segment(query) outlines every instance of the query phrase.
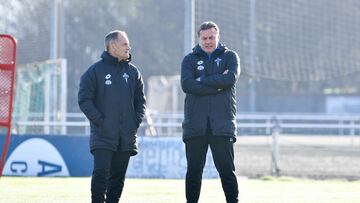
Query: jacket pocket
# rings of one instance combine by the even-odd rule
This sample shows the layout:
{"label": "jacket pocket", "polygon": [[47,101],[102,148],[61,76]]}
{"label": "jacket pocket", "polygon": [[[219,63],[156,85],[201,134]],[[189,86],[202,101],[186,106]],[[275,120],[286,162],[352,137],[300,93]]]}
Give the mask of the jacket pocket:
{"label": "jacket pocket", "polygon": [[195,98],[193,96],[189,95],[187,95],[185,99],[184,106],[184,119],[190,119],[193,113],[193,111],[195,103]]}
{"label": "jacket pocket", "polygon": [[224,96],[225,98],[225,102],[223,103],[227,106],[225,106],[225,112],[223,113],[226,113],[226,118],[231,119],[235,118],[236,114],[236,101],[233,96],[232,97],[231,91],[226,91]]}
{"label": "jacket pocket", "polygon": [[122,123],[126,124],[123,126],[125,130],[125,133],[128,135],[126,136],[131,136],[136,134],[137,133],[138,123],[138,122],[136,118],[135,112],[131,112],[130,111],[128,120],[124,120],[126,121]]}
{"label": "jacket pocket", "polygon": [[101,136],[108,137],[116,137],[119,131],[119,126],[116,120],[117,119],[105,118],[102,125],[100,126]]}

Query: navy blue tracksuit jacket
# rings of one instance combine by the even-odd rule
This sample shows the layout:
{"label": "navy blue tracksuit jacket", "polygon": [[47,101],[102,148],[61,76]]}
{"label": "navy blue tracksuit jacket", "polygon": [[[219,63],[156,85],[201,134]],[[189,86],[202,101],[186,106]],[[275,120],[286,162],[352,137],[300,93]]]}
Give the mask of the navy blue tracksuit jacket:
{"label": "navy blue tracksuit jacket", "polygon": [[90,150],[99,149],[108,149],[116,152],[120,140],[122,151],[130,151],[131,156],[137,154],[136,132],[145,114],[145,99],[143,82],[141,74],[134,65],[130,63],[131,56],[128,60],[117,61],[119,60],[108,53],[104,51],[101,57],[102,59],[94,64],[81,76],[80,83],[80,88],[78,94],[78,101],[80,108],[89,120],[91,128],[90,143]]}
{"label": "navy blue tracksuit jacket", "polygon": [[[218,47],[210,56],[202,50],[199,45],[195,46],[190,54],[184,57],[181,67],[181,85],[183,90],[186,94],[184,111],[183,132],[183,140],[197,136],[205,136],[207,128],[210,126],[213,136],[223,136],[232,137],[236,142],[236,93],[235,84],[240,74],[240,60],[236,52],[230,50],[225,46],[219,43]],[[226,70],[230,71],[226,74],[222,74]]]}

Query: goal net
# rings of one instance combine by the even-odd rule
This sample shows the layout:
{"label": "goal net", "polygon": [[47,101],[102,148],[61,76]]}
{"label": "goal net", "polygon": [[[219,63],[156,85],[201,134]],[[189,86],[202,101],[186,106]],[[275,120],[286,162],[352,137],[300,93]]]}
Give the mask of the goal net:
{"label": "goal net", "polygon": [[220,27],[221,40],[231,48],[237,50],[240,54],[244,71],[254,77],[285,81],[314,81],[327,80],[351,74],[360,70],[359,50],[360,40],[357,36],[359,29],[356,25],[360,22],[358,15],[359,1],[329,1],[321,0],[317,1],[305,0],[301,1],[295,0],[269,0],[265,1],[255,0],[240,1],[234,0],[225,0],[220,3],[214,0],[197,0],[195,4],[195,25],[199,25],[202,21],[214,20]]}
{"label": "goal net", "polygon": [[[240,54],[242,74],[237,86],[239,103],[238,110],[248,110],[253,102],[256,107],[255,112],[267,111],[351,114],[359,112],[357,106],[360,92],[358,87],[360,71],[360,38],[358,37],[360,20],[359,13],[360,1],[294,0],[224,0],[220,2],[215,0],[195,0],[195,29],[204,21],[214,21],[220,26],[220,41]],[[328,137],[322,136],[318,139],[311,135],[296,137],[286,134],[282,134],[280,140],[280,174],[285,175],[309,176],[318,178],[332,176],[332,177],[349,178],[358,172],[359,153],[358,146],[354,140],[358,139],[358,133],[351,136],[338,136]],[[271,138],[258,136],[244,141],[242,136],[235,148],[236,166],[242,174],[253,176],[269,174],[270,170],[269,164],[271,160]],[[257,98],[251,100],[252,96]],[[255,96],[250,93],[255,92]]]}
{"label": "goal net", "polygon": [[13,117],[13,132],[20,134],[65,134],[66,127],[60,124],[66,121],[66,100],[67,96],[66,77],[66,59],[58,59],[19,65],[16,70],[15,99]]}

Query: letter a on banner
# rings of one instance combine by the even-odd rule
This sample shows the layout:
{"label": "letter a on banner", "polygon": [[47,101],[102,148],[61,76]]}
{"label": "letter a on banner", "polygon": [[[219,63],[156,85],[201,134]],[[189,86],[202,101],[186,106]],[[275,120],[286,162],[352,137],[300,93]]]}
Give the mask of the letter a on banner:
{"label": "letter a on banner", "polygon": [[[12,109],[14,89],[15,70],[16,58],[16,40],[12,36],[8,35],[4,35],[0,34],[0,127],[5,127],[7,130],[4,146],[0,146],[1,151],[0,168],[0,177],[1,177],[8,149],[10,142],[10,138],[12,113]],[[0,139],[3,139],[1,135],[0,134]]]}

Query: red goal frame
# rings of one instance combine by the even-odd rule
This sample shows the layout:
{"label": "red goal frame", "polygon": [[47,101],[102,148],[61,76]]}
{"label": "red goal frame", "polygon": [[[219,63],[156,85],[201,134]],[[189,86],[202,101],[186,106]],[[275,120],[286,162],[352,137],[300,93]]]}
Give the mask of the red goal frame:
{"label": "red goal frame", "polygon": [[0,127],[4,127],[7,129],[6,132],[5,142],[1,153],[0,166],[0,178],[5,164],[6,157],[10,142],[11,131],[12,111],[13,105],[14,85],[15,75],[16,53],[16,39],[9,35],[0,34]]}

